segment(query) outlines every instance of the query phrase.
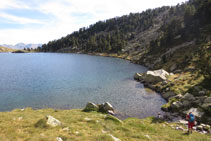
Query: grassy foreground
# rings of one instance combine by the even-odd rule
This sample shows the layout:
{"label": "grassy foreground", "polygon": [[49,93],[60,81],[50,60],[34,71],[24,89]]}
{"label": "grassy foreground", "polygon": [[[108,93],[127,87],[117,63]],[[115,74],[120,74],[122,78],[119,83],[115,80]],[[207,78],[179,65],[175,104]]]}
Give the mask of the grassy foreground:
{"label": "grassy foreground", "polygon": [[[177,123],[170,123],[159,121],[154,118],[139,119],[133,118],[129,118],[121,122],[114,117],[99,113],[95,112],[86,113],[76,109],[72,110],[59,110],[49,109],[33,110],[30,108],[22,110],[18,109],[10,112],[0,112],[0,140],[5,141],[17,140],[20,141],[26,140],[35,141],[56,141],[57,136],[64,140],[76,140],[80,141],[84,140],[97,141],[110,141],[115,140],[110,136],[113,136],[123,141],[127,140],[132,141],[140,140],[175,141],[191,141],[204,141],[211,140],[211,135],[205,135],[195,132],[190,135],[185,135],[183,131],[173,129],[170,127]],[[46,126],[46,124],[38,121],[44,121],[46,115],[50,115],[61,121],[63,126],[53,127]]]}

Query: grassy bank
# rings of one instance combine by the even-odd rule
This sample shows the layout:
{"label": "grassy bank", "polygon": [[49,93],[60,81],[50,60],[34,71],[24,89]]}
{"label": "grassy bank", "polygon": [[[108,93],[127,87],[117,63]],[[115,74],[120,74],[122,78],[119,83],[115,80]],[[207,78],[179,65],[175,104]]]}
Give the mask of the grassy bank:
{"label": "grassy bank", "polygon": [[[79,140],[77,141],[86,140],[99,141],[103,140],[108,141],[113,140],[111,136],[118,138],[122,140],[158,140],[179,141],[183,140],[186,141],[211,140],[211,135],[205,135],[195,132],[190,135],[186,135],[183,131],[172,129],[171,126],[175,126],[176,123],[170,123],[159,121],[154,118],[138,119],[133,118],[129,118],[121,122],[114,118],[114,117],[94,112],[88,113],[76,109],[74,110],[59,110],[49,109],[33,110],[29,108],[22,110],[14,110],[10,112],[0,112],[0,139],[5,141],[10,140],[37,140],[54,141],[58,136],[64,140]],[[40,121],[44,121],[46,115],[50,115],[54,117],[62,122],[62,126],[54,127],[47,126],[44,122],[37,122]]]}

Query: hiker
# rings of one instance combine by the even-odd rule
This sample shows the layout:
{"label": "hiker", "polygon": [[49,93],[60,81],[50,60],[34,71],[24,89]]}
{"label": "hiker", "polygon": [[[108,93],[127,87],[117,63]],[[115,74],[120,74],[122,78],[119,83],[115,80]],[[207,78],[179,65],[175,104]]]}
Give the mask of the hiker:
{"label": "hiker", "polygon": [[188,133],[192,133],[193,128],[195,120],[195,117],[193,113],[191,111],[186,117],[186,118],[188,121]]}

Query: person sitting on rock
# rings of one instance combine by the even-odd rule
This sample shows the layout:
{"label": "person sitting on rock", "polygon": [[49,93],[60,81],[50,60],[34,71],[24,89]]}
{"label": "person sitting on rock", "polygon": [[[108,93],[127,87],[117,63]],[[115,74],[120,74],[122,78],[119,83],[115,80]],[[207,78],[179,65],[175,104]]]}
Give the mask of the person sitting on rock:
{"label": "person sitting on rock", "polygon": [[188,133],[192,133],[193,128],[195,120],[195,117],[193,113],[191,111],[186,117],[186,118],[188,121]]}

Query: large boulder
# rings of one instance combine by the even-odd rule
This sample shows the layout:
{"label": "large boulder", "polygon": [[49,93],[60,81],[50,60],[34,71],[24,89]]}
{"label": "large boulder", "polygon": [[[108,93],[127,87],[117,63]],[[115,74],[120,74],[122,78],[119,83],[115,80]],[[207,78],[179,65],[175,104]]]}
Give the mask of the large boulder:
{"label": "large boulder", "polygon": [[154,83],[163,81],[167,80],[167,76],[169,76],[169,73],[166,71],[162,69],[158,70],[152,71],[147,71],[145,75],[144,76],[145,81],[150,83]]}
{"label": "large boulder", "polygon": [[99,110],[99,106],[98,106],[95,104],[91,102],[88,102],[86,106],[83,110],[83,111],[87,112],[94,111],[98,111]]}
{"label": "large boulder", "polygon": [[52,127],[60,126],[62,123],[57,119],[49,115],[45,118],[47,118],[47,120],[46,124]]}

